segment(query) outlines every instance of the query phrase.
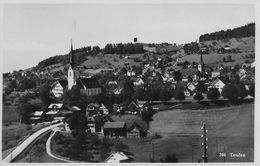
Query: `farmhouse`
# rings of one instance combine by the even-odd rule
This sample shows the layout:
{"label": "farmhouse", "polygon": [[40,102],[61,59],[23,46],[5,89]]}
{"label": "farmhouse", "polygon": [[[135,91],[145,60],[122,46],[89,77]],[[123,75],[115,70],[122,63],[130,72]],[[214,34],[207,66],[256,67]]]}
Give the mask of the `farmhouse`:
{"label": "farmhouse", "polygon": [[37,111],[33,112],[30,116],[30,120],[35,123],[40,122],[42,118],[43,112],[44,111]]}
{"label": "farmhouse", "polygon": [[67,81],[65,80],[58,80],[54,82],[52,90],[51,90],[55,97],[60,97],[62,96],[64,91],[67,87]]}
{"label": "farmhouse", "polygon": [[136,86],[142,86],[144,83],[144,81],[140,78],[138,78],[132,83]]}
{"label": "farmhouse", "polygon": [[146,126],[145,122],[140,121],[136,121],[131,124],[127,124],[127,137],[130,138],[136,138],[145,137],[147,134],[147,124]]}
{"label": "farmhouse", "polygon": [[76,106],[68,106],[61,103],[53,103],[51,104],[50,104],[48,108],[48,112],[46,113],[47,119],[52,120],[62,120],[69,117],[73,112],[80,111],[81,109]]}
{"label": "farmhouse", "polygon": [[107,163],[119,163],[124,161],[128,159],[128,157],[122,152],[115,152],[117,153],[113,153],[104,161]]}
{"label": "farmhouse", "polygon": [[224,89],[225,84],[218,78],[212,82],[208,88],[210,89],[211,88],[217,88],[221,94],[223,87]]}
{"label": "farmhouse", "polygon": [[103,132],[104,130],[104,135],[111,138],[116,138],[125,137],[126,135],[126,123],[124,122],[106,122],[104,126]]}

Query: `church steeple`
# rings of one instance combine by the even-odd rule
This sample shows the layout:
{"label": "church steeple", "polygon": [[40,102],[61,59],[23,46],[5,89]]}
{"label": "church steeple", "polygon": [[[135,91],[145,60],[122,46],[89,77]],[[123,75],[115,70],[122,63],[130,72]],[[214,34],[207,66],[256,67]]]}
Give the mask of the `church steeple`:
{"label": "church steeple", "polygon": [[74,63],[73,50],[72,39],[71,41],[71,51],[69,57],[69,61],[70,65],[69,63],[68,75],[67,79],[68,83],[68,90],[72,89],[72,88],[76,83],[75,78],[75,74],[73,69],[74,67]]}
{"label": "church steeple", "polygon": [[198,66],[198,70],[199,70],[201,74],[204,74],[204,63],[202,54],[203,54],[201,49],[200,54],[200,62]]}
{"label": "church steeple", "polygon": [[70,57],[69,61],[71,62],[69,62],[71,67],[74,68],[74,58],[73,51],[73,47],[72,38],[71,40],[71,51],[69,57],[70,55]]}

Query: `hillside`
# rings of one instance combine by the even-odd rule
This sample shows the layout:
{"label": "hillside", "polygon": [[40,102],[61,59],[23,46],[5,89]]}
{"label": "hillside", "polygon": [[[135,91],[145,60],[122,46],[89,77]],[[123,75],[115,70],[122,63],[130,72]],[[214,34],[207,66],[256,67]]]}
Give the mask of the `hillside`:
{"label": "hillside", "polygon": [[244,26],[239,27],[232,29],[223,30],[216,32],[215,32],[208,34],[209,33],[200,36],[199,39],[200,42],[204,41],[219,40],[234,38],[238,38],[245,37],[255,36],[255,23],[250,23]]}
{"label": "hillside", "polygon": [[[74,49],[73,52],[76,66],[78,66],[83,72],[90,69],[109,70],[119,69],[123,67],[141,66],[142,68],[143,63],[151,63],[155,64],[159,58],[164,61],[163,65],[168,69],[170,68],[179,69],[181,68],[175,64],[186,61],[193,62],[199,62],[199,50],[203,47],[207,49],[207,53],[203,56],[204,62],[208,65],[217,65],[223,63],[223,59],[230,55],[233,61],[224,63],[223,66],[233,66],[238,64],[240,65],[247,61],[251,62],[254,61],[255,43],[255,23],[250,23],[250,24],[232,29],[229,29],[202,35],[199,38],[200,43],[194,42],[188,43],[181,45],[163,43],[159,44],[153,43],[121,43],[113,44],[109,43],[103,48],[99,48],[99,46],[90,46]],[[67,54],[54,56],[39,62],[37,66],[33,69],[37,71],[45,73],[49,73],[55,77],[59,77],[65,73],[67,69],[69,61],[68,52]],[[231,50],[228,52],[222,51],[226,49]],[[95,73],[97,71],[91,71]]]}
{"label": "hillside", "polygon": [[[202,44],[209,47],[214,47],[218,48],[223,47],[228,47],[231,49],[237,49],[240,51],[237,53],[217,53],[212,51],[208,54],[203,55],[203,59],[206,65],[215,65],[222,64],[225,66],[233,66],[237,64],[241,65],[246,61],[244,60],[254,61],[255,41],[255,37],[244,37],[242,38],[234,38],[222,40],[217,40],[201,42],[201,44]],[[189,61],[190,62],[199,62],[200,60],[200,55],[198,54],[189,54],[191,55],[186,55],[179,58],[179,62]],[[233,62],[229,62],[223,63],[223,57],[227,58],[228,55],[231,55]]]}

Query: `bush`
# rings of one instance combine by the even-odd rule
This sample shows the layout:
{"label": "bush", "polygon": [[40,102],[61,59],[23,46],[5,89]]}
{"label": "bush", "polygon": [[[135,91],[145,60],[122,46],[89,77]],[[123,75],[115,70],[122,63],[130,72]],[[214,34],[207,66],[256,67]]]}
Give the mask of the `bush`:
{"label": "bush", "polygon": [[26,130],[32,130],[32,126],[30,125],[26,125]]}
{"label": "bush", "polygon": [[58,148],[56,151],[57,153],[61,154],[65,151],[61,148]]}
{"label": "bush", "polygon": [[219,90],[216,88],[212,88],[208,91],[207,96],[207,98],[211,100],[217,100],[220,96]]}

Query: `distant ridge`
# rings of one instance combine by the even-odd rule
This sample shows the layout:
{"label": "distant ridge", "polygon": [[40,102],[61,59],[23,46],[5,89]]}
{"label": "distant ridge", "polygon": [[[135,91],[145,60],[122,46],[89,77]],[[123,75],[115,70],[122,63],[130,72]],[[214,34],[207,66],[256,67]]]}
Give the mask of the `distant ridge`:
{"label": "distant ridge", "polygon": [[222,30],[217,32],[215,32],[208,34],[204,34],[199,37],[199,40],[200,42],[214,40],[219,40],[233,38],[237,38],[246,37],[255,36],[255,23],[250,23],[244,26],[239,27],[232,29],[227,29],[226,31]]}

